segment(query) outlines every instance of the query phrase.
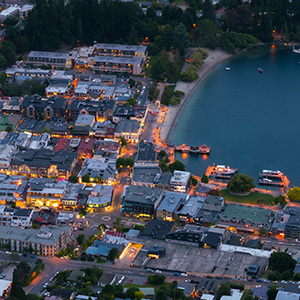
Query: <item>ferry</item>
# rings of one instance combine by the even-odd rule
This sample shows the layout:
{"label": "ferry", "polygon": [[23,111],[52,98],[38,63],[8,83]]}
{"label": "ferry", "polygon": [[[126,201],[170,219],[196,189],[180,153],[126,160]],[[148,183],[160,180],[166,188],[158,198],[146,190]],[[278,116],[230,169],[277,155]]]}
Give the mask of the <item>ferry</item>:
{"label": "ferry", "polygon": [[277,178],[274,180],[270,179],[266,177],[260,177],[258,181],[260,183],[258,184],[265,185],[271,185],[280,186],[284,186],[284,184],[281,178]]}
{"label": "ferry", "polygon": [[231,179],[237,172],[238,174],[238,169],[234,169],[229,167],[228,165],[227,167],[224,165],[218,165],[214,168],[212,176],[213,175],[216,178]]}
{"label": "ferry", "polygon": [[261,174],[259,175],[272,176],[283,176],[283,172],[279,170],[263,170]]}
{"label": "ferry", "polygon": [[258,68],[258,72],[262,74],[264,72],[262,68]]}
{"label": "ferry", "polygon": [[295,46],[293,46],[293,52],[299,54],[300,54],[300,49],[295,49]]}
{"label": "ferry", "polygon": [[225,69],[226,71],[230,71],[232,69],[230,67],[226,67]]}

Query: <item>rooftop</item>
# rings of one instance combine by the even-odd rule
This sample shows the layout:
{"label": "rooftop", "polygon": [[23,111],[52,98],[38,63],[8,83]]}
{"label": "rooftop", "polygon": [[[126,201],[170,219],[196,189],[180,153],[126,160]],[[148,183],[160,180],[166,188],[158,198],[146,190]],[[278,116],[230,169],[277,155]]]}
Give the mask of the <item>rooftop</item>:
{"label": "rooftop", "polygon": [[227,204],[225,208],[222,218],[230,219],[235,220],[243,220],[247,222],[247,223],[268,224],[269,216],[271,211],[260,207],[251,206],[247,206],[236,204]]}
{"label": "rooftop", "polygon": [[147,204],[152,203],[152,204],[156,203],[161,196],[164,192],[164,190],[159,188],[152,188],[140,186],[129,186],[125,188],[124,202],[128,201],[132,202],[145,203]]}
{"label": "rooftop", "polygon": [[137,156],[136,160],[139,161],[149,162],[150,161],[152,162],[156,162],[156,157],[157,153],[156,152],[153,144],[149,142],[140,142],[139,144]]}
{"label": "rooftop", "polygon": [[98,55],[100,56],[95,56],[93,60],[96,63],[105,63],[124,64],[133,65],[136,64],[142,64],[143,60],[141,57],[126,57],[114,56]]}
{"label": "rooftop", "polygon": [[157,209],[158,210],[165,210],[169,212],[174,212],[177,210],[180,203],[185,203],[186,199],[188,198],[188,194],[169,191],[165,191],[162,200],[159,205]]}
{"label": "rooftop", "polygon": [[146,46],[138,45],[133,45],[115,44],[97,43],[96,42],[95,47],[99,49],[115,50],[126,51],[145,52],[147,48]]}
{"label": "rooftop", "polygon": [[28,58],[39,58],[56,59],[66,59],[68,55],[68,53],[66,52],[53,52],[35,51],[31,51],[28,56]]}
{"label": "rooftop", "polygon": [[151,183],[155,182],[155,180],[161,173],[161,169],[158,167],[150,167],[144,166],[146,167],[140,166],[134,166],[133,169],[132,180],[133,182],[146,183]]}

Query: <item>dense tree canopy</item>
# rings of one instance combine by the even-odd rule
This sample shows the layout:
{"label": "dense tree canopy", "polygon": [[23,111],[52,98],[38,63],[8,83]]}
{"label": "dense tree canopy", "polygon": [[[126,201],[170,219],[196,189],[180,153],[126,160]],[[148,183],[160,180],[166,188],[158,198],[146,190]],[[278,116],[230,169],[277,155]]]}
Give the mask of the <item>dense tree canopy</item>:
{"label": "dense tree canopy", "polygon": [[295,268],[296,262],[288,253],[282,252],[273,252],[270,257],[269,260],[269,268],[273,271],[277,271],[281,273],[290,269],[292,270]]}
{"label": "dense tree canopy", "polygon": [[295,187],[291,189],[287,192],[287,196],[290,200],[295,201],[300,201],[300,187]]}
{"label": "dense tree canopy", "polygon": [[237,193],[247,193],[251,191],[255,186],[254,183],[254,179],[244,174],[237,174],[228,182],[227,187],[230,192]]}

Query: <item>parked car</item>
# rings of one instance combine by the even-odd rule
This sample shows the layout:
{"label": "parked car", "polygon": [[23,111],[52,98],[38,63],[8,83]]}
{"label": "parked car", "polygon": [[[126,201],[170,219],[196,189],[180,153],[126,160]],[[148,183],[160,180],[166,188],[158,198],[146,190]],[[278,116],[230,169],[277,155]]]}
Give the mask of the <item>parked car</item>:
{"label": "parked car", "polygon": [[32,255],[31,253],[30,258],[37,258],[37,256],[33,254]]}
{"label": "parked car", "polygon": [[162,273],[160,270],[156,270],[155,273],[160,274]]}
{"label": "parked car", "polygon": [[177,272],[172,273],[175,275],[173,276],[180,276],[180,274],[181,273]]}

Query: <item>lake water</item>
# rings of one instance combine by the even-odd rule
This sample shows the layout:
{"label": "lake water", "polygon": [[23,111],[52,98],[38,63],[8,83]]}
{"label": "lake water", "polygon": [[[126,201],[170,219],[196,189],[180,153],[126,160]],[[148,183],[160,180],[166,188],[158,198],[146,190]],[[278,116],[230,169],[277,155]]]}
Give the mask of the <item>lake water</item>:
{"label": "lake water", "polygon": [[[189,155],[184,159],[180,154],[176,154],[176,158],[184,162],[187,170],[198,175],[203,175],[208,165],[217,164],[228,165],[233,168],[238,168],[240,173],[244,173],[255,178],[257,183],[258,174],[262,169],[280,170],[286,173],[292,185],[300,185],[300,54],[295,54],[290,49],[283,51],[271,53],[270,49],[257,49],[237,57],[218,66],[214,70],[197,89],[183,111],[169,142],[176,145],[184,143],[188,145],[195,145],[206,144],[211,147],[211,154],[205,159],[199,155]],[[256,68],[262,68],[265,72],[261,75]],[[230,67],[230,71],[225,70],[226,65]]]}

